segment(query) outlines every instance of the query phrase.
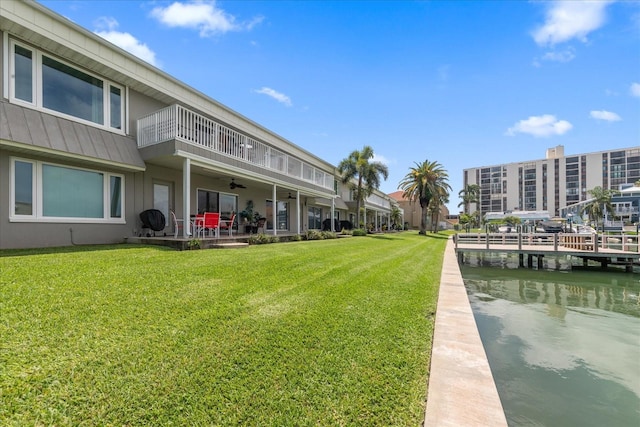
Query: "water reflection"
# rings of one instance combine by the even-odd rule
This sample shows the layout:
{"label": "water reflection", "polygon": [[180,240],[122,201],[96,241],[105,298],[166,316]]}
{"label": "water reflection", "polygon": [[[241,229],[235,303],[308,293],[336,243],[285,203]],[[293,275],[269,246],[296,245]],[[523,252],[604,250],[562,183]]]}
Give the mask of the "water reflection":
{"label": "water reflection", "polygon": [[463,265],[462,270],[476,320],[510,425],[586,426],[612,425],[640,425],[640,275],[618,272],[573,271],[566,272],[492,268]]}

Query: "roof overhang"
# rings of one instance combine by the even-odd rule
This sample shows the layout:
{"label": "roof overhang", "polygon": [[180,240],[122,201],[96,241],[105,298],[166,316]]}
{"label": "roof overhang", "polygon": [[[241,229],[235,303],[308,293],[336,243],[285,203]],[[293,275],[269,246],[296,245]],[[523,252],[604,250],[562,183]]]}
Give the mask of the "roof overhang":
{"label": "roof overhang", "polygon": [[0,102],[0,145],[7,147],[14,151],[45,155],[49,157],[63,159],[72,159],[80,162],[100,164],[123,170],[142,171],[146,169],[145,163],[139,153],[134,139],[130,137],[69,120],[39,111],[5,102]]}

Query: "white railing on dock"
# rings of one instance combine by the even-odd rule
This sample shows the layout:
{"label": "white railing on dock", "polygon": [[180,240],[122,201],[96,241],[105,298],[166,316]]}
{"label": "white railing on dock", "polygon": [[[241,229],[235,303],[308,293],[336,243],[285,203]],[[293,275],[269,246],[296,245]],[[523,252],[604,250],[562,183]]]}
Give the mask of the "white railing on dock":
{"label": "white railing on dock", "polygon": [[334,190],[334,176],[271,146],[234,130],[206,117],[189,110],[179,105],[172,105],[141,118],[137,122],[137,139],[138,147],[145,147],[174,139],[195,145],[231,158],[245,162],[314,184],[329,190]]}
{"label": "white railing on dock", "polygon": [[511,246],[520,250],[524,247],[538,246],[551,247],[556,251],[560,248],[572,249],[590,252],[597,252],[601,249],[613,249],[628,252],[640,252],[638,245],[638,236],[602,234],[549,233],[459,233],[454,236],[456,250],[460,244],[483,246],[487,249],[498,246]]}

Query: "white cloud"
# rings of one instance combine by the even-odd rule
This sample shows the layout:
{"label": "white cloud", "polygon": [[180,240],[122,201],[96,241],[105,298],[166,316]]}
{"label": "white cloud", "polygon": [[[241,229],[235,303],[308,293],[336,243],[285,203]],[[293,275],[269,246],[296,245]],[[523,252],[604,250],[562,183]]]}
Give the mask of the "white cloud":
{"label": "white cloud", "polygon": [[388,159],[381,155],[374,153],[374,155],[372,159],[372,161],[379,162],[385,165],[389,165],[391,163]]}
{"label": "white cloud", "polygon": [[563,51],[556,51],[548,52],[543,55],[542,60],[549,61],[560,62],[564,63],[569,62],[575,58],[574,48],[569,48]]}
{"label": "white cloud", "polygon": [[620,116],[618,114],[611,112],[603,110],[599,111],[595,110],[590,112],[590,117],[599,120],[610,121],[608,122],[620,121],[622,120]]}
{"label": "white cloud", "polygon": [[541,67],[542,65],[541,61],[545,61],[565,63],[572,61],[575,57],[575,48],[569,47],[562,51],[551,51],[547,52],[540,58],[534,58],[533,65],[536,67]]}
{"label": "white cloud", "polygon": [[156,59],[155,51],[154,53],[146,44],[141,42],[129,33],[116,31],[118,23],[114,18],[108,17],[102,17],[97,21],[96,26],[102,29],[94,31],[94,33],[121,48],[147,62],[155,66],[161,66]]}
{"label": "white cloud", "polygon": [[514,126],[508,129],[505,134],[509,136],[514,136],[518,133],[523,133],[532,135],[536,137],[548,137],[554,135],[561,135],[569,131],[573,126],[568,121],[562,120],[558,120],[555,116],[546,114],[548,115],[536,116],[532,116],[525,120],[522,120],[514,124]]}
{"label": "white cloud", "polygon": [[289,107],[292,106],[292,102],[290,98],[284,94],[276,91],[273,89],[266,87],[262,88],[253,92],[263,94],[268,96]]}
{"label": "white cloud", "polygon": [[568,41],[575,38],[586,43],[588,34],[602,26],[606,19],[605,9],[613,1],[609,0],[589,1],[581,1],[570,0],[566,1],[557,1],[553,2],[547,11],[545,23],[531,34],[538,45],[552,45]]}
{"label": "white cloud", "polygon": [[635,82],[631,84],[630,89],[631,95],[635,97],[640,97],[640,83]]}
{"label": "white cloud", "polygon": [[201,37],[206,37],[217,34],[222,34],[231,31],[251,30],[254,26],[262,21],[263,17],[256,17],[251,22],[241,23],[236,22],[236,18],[217,7],[215,1],[210,2],[198,1],[191,1],[183,3],[177,1],[166,7],[156,7],[151,12],[151,16],[157,19],[162,23],[170,27],[176,27],[189,28],[198,30]]}

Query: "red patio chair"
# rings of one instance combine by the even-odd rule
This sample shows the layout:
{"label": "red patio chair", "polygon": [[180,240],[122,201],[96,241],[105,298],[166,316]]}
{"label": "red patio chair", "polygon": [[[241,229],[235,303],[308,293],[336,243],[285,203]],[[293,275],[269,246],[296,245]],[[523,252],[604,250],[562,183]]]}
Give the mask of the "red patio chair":
{"label": "red patio chair", "polygon": [[215,233],[215,237],[219,237],[220,217],[220,213],[206,212],[204,213],[203,232],[203,238],[204,236],[204,232],[208,230],[210,234],[213,230]]}

